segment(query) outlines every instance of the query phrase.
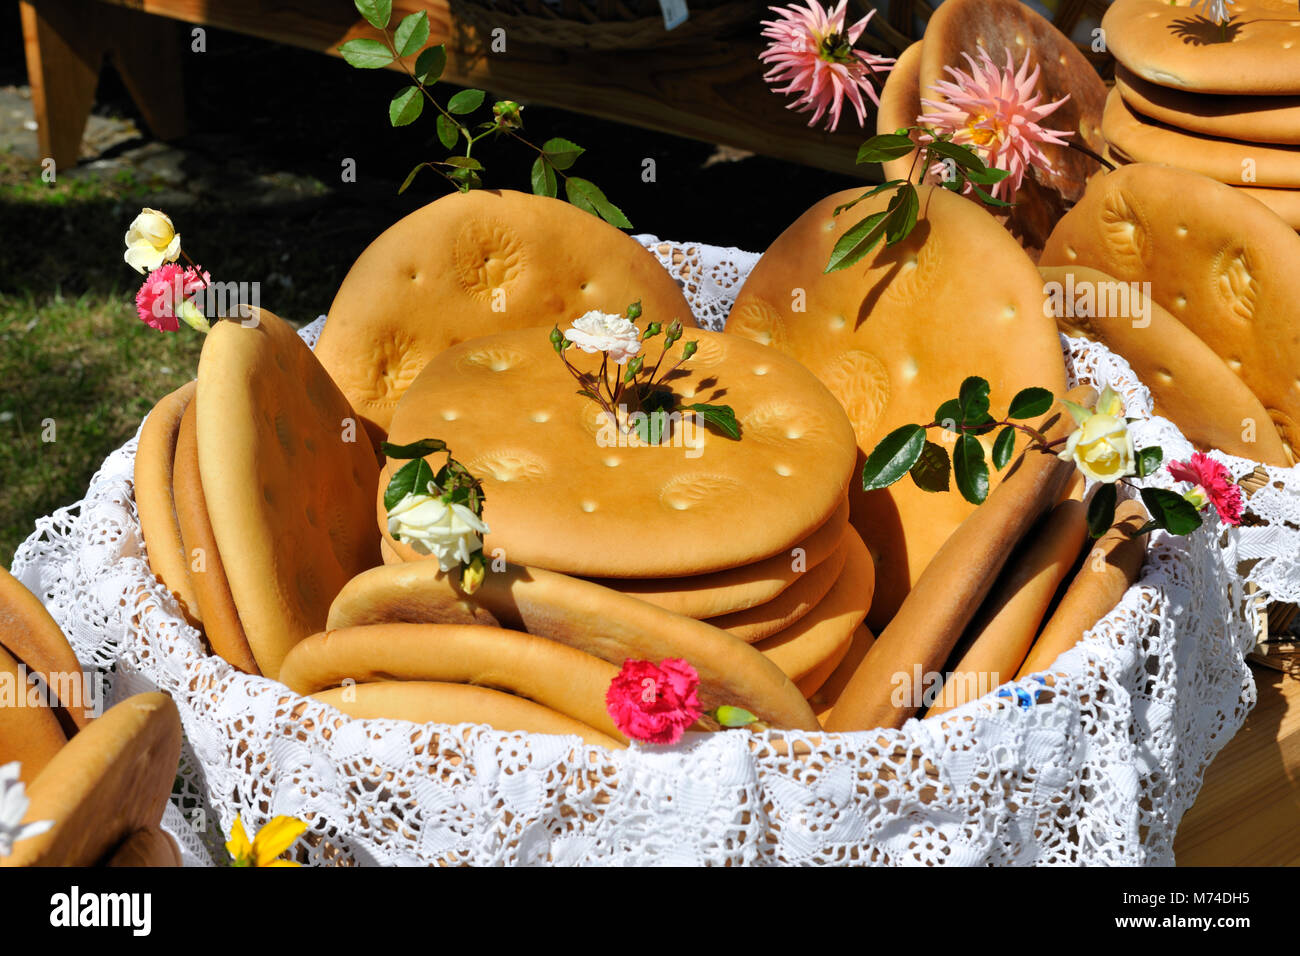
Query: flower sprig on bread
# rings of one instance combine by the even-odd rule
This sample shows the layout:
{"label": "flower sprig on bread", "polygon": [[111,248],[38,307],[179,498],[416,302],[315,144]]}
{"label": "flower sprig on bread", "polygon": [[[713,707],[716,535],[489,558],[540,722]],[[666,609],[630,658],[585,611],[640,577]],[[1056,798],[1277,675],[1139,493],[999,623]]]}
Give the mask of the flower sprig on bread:
{"label": "flower sprig on bread", "polygon": [[[385,491],[384,500],[389,532],[396,540],[408,542],[417,553],[433,555],[444,573],[461,567],[461,589],[468,594],[474,593],[482,582],[485,573],[482,536],[491,531],[482,518],[485,495],[480,481],[455,459],[443,440],[429,438],[403,445],[384,442],[381,449],[390,458],[409,461],[394,472]],[[435,473],[425,457],[446,452],[446,463]]]}
{"label": "flower sprig on bread", "polygon": [[[435,171],[461,192],[483,187],[484,164],[472,155],[475,144],[486,138],[510,137],[535,154],[530,176],[533,193],[555,198],[562,179],[568,202],[620,228],[632,228],[625,214],[591,181],[567,173],[585,149],[564,138],[551,138],[539,147],[523,136],[522,106],[511,100],[498,100],[491,106],[491,119],[471,125],[468,119],[484,105],[485,91],[467,88],[452,95],[443,106],[429,91],[440,79],[448,61],[445,43],[424,48],[430,34],[428,14],[423,10],[407,15],[390,31],[392,0],[353,0],[357,10],[380,35],[381,39],[357,38],[342,44],[338,49],[345,61],[357,69],[380,69],[396,64],[411,82],[393,97],[389,105],[390,124],[395,127],[412,124],[422,115],[426,102],[437,111],[436,136],[447,150],[463,148],[463,152],[415,165],[397,191],[402,194],[424,168]],[[415,56],[413,67],[403,61]]]}
{"label": "flower sprig on bread", "polygon": [[[622,432],[633,431],[644,444],[657,445],[667,441],[673,416],[689,411],[709,429],[736,441],[742,436],[733,408],[727,405],[700,403],[684,404],[667,382],[698,350],[698,340],[685,341],[675,362],[668,355],[685,333],[681,321],[674,319],[665,326],[660,322],[649,322],[643,331],[636,324],[642,313],[640,301],[630,304],[622,316],[592,310],[576,319],[563,332],[556,325],[550,333],[551,344],[561,361],[579,384],[579,393],[595,401]],[[575,347],[584,353],[602,355],[599,370],[583,371],[573,366],[566,353]],[[644,354],[645,344],[662,335],[661,350],[653,365],[649,365]]]}
{"label": "flower sprig on bread", "polygon": [[630,739],[653,744],[676,744],[686,730],[702,718],[708,718],[723,728],[750,727],[755,730],[765,730],[768,726],[745,708],[723,704],[706,712],[697,697],[700,680],[697,670],[683,658],[664,659],[657,665],[650,661],[627,658],[607,689],[605,700],[607,711],[620,731]]}
{"label": "flower sprig on bread", "polygon": [[[1134,420],[1125,417],[1122,397],[1107,384],[1091,409],[1062,398],[1060,402],[1078,426],[1067,436],[1053,440],[1026,422],[1046,414],[1056,401],[1049,389],[1026,387],[1012,398],[1005,418],[995,419],[990,413],[990,386],[987,380],[974,375],[963,380],[958,396],[941,403],[930,423],[903,425],[887,434],[865,460],[862,476],[864,491],[884,489],[909,475],[918,487],[928,492],[947,492],[952,478],[962,496],[973,504],[981,505],[989,493],[990,459],[995,470],[1007,468],[1014,455],[1017,432],[1030,437],[1023,453],[1049,453],[1071,463],[1097,486],[1086,511],[1090,536],[1098,539],[1113,525],[1120,483],[1134,485],[1152,518],[1137,534],[1159,528],[1177,535],[1189,534],[1202,524],[1201,514],[1213,503],[1221,515],[1240,518],[1240,499],[1234,500],[1224,474],[1212,470],[1199,458],[1195,464],[1171,463],[1170,473],[1181,480],[1195,481],[1192,489],[1182,494],[1164,488],[1135,486],[1130,479],[1144,479],[1159,472],[1164,456],[1160,446],[1136,447],[1129,429]],[[929,429],[940,429],[953,445],[952,450],[926,437]],[[997,431],[988,451],[978,439]]]}

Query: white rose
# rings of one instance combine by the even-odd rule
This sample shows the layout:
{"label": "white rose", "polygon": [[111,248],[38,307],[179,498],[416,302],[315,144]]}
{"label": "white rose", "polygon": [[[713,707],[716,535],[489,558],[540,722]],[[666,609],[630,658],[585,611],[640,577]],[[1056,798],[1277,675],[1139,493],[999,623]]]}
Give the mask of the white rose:
{"label": "white rose", "polygon": [[176,233],[171,219],[165,213],[145,207],[132,222],[125,236],[126,250],[124,257],[127,264],[141,273],[155,269],[164,263],[176,261],[180,254],[180,236]]}
{"label": "white rose", "polygon": [[564,337],[587,353],[606,352],[617,364],[622,365],[639,352],[641,347],[640,332],[632,321],[624,317],[591,311],[576,319],[564,333]]}
{"label": "white rose", "polygon": [[441,571],[447,572],[470,561],[472,553],[482,547],[482,535],[490,531],[487,525],[466,506],[458,503],[448,504],[431,495],[409,493],[388,512],[388,529],[395,539],[409,543],[417,553],[436,555]]}

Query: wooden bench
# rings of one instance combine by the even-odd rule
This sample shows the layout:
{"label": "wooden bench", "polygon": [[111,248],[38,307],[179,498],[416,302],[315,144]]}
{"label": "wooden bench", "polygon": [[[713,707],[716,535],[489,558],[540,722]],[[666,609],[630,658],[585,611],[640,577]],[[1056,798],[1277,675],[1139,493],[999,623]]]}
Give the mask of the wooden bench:
{"label": "wooden bench", "polygon": [[[506,53],[492,53],[489,41],[452,16],[447,0],[396,0],[392,23],[411,11],[427,10],[431,28],[430,43],[446,42],[449,60],[443,78],[456,85],[480,87],[500,96],[552,106],[828,169],[870,175],[876,167],[855,167],[856,148],[867,135],[850,120],[833,136],[807,127],[807,114],[796,114],[762,81],[760,15],[756,15],[752,36],[735,42],[707,41],[646,51],[602,52],[531,47],[506,40]],[[40,147],[61,166],[75,163],[84,125],[93,103],[97,77],[105,57],[111,58],[152,132],[163,140],[184,132],[184,107],[179,79],[183,60],[191,48],[191,35],[182,23],[220,28],[335,55],[339,44],[356,37],[376,35],[346,0],[26,0],[20,6]]]}

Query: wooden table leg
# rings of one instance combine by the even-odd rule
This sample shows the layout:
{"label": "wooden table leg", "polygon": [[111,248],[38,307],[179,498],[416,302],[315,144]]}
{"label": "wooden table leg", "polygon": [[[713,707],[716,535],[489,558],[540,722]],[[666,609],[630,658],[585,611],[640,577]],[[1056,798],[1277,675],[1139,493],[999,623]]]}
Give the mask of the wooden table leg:
{"label": "wooden table leg", "polygon": [[184,134],[183,90],[180,83],[181,27],[173,21],[87,0],[24,0],[20,5],[25,50],[41,153],[61,167],[76,165],[81,141],[94,98],[99,72],[106,54],[110,55],[140,111],[156,136],[165,140]]}

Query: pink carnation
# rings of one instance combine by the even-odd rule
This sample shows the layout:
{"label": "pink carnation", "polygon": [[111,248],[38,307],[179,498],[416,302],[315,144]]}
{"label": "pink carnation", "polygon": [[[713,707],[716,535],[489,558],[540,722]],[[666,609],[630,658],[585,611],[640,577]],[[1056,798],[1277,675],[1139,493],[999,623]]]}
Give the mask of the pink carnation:
{"label": "pink carnation", "polygon": [[1240,525],[1244,503],[1242,488],[1233,482],[1227,469],[1219,462],[1200,452],[1194,452],[1188,462],[1171,461],[1167,467],[1171,476],[1178,480],[1192,483],[1214,507],[1222,521],[1229,525]]}
{"label": "pink carnation", "polygon": [[160,331],[175,332],[179,327],[177,313],[184,301],[199,292],[211,278],[207,272],[200,273],[197,267],[182,267],[172,262],[161,266],[149,273],[137,294],[135,299],[138,316],[146,324]]}
{"label": "pink carnation", "polygon": [[672,744],[678,742],[685,730],[700,718],[703,712],[697,696],[699,676],[693,667],[684,659],[665,659],[658,667],[647,660],[625,660],[619,673],[611,682],[606,695],[606,706],[618,729],[630,739],[659,744]]}

